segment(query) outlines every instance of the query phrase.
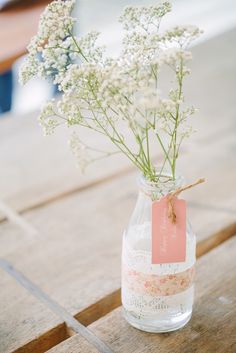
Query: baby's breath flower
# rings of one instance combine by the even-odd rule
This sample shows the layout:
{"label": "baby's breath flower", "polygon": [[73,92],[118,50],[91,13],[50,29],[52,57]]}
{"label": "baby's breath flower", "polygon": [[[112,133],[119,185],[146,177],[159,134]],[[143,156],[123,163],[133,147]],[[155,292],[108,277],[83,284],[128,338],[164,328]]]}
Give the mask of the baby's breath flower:
{"label": "baby's breath flower", "polygon": [[181,47],[185,46],[186,47],[194,40],[200,36],[203,32],[197,26],[189,25],[187,26],[176,26],[171,29],[166,31],[162,36],[163,41],[174,43],[178,43]]}
{"label": "baby's breath flower", "polygon": [[36,55],[29,54],[25,59],[22,64],[19,74],[19,79],[20,83],[24,85],[25,84],[33,77],[37,75],[38,76],[40,77],[43,70],[42,64],[39,62],[35,56]]}
{"label": "baby's breath flower", "polygon": [[38,120],[43,129],[45,135],[52,135],[56,127],[60,125],[57,114],[55,112],[55,101],[53,100],[51,101],[49,101],[43,108],[41,112]]}
{"label": "baby's breath flower", "polygon": [[77,41],[78,45],[83,53],[84,56],[88,58],[90,62],[97,63],[103,61],[103,56],[105,48],[104,46],[98,46],[97,43],[98,38],[100,33],[95,31],[92,31],[82,37]]}
{"label": "baby's breath flower", "polygon": [[[150,180],[156,181],[155,169],[151,159],[151,152],[149,148],[149,135],[155,137],[164,154],[164,159],[170,168],[174,180],[176,162],[182,141],[191,134],[191,130],[186,124],[188,119],[195,111],[193,107],[188,107],[184,101],[183,84],[185,76],[191,72],[187,66],[193,55],[187,49],[190,43],[200,35],[201,31],[196,26],[177,26],[164,32],[160,32],[160,24],[164,16],[171,11],[171,4],[167,0],[155,6],[143,7],[127,7],[120,19],[125,30],[122,53],[116,58],[107,57],[103,48],[97,44],[99,33],[91,32],[80,38],[73,36],[73,29],[74,19],[70,16],[75,0],[56,0],[49,5],[41,17],[37,35],[33,37],[28,47],[29,53],[21,69],[20,80],[24,85],[31,77],[38,76],[52,79],[62,93],[62,100],[48,102],[41,112],[39,120],[46,134],[52,134],[56,127],[62,124],[69,126],[78,125],[82,128],[87,128],[105,136],[114,144],[118,151],[122,151]],[[87,151],[92,153],[100,150],[88,146],[82,143],[78,135],[73,134],[70,141],[70,146],[82,170],[94,160]],[[160,75],[164,65],[171,69],[173,86],[165,97],[160,89]],[[131,138],[126,138],[123,134],[124,125],[130,130]],[[100,159],[111,154],[100,151]],[[134,148],[130,142],[132,138],[137,143]]]}
{"label": "baby's breath flower", "polygon": [[78,105],[77,101],[74,97],[69,94],[68,95],[64,95],[62,99],[57,104],[57,108],[58,112],[62,117],[66,119],[68,125],[74,125],[79,124],[82,120],[81,111],[80,113],[80,108]]}
{"label": "baby's breath flower", "polygon": [[179,138],[181,141],[182,143],[183,139],[188,138],[191,136],[194,131],[192,127],[193,126],[188,125],[184,124],[186,125],[181,125],[181,127],[179,129]]}
{"label": "baby's breath flower", "polygon": [[157,90],[150,87],[143,87],[138,93],[136,99],[136,105],[145,110],[157,110],[160,106],[161,101],[160,98],[160,92]]}
{"label": "baby's breath flower", "polygon": [[74,20],[70,15],[75,2],[75,0],[69,0],[65,1],[57,0],[48,5],[40,18],[37,36],[33,37],[27,48],[29,53],[25,61],[22,66],[20,73],[20,81],[23,85],[30,79],[36,75],[41,77],[57,73],[61,68],[65,68],[68,60],[66,48],[68,48],[68,40],[71,44],[71,39],[67,40],[67,38],[72,30]]}
{"label": "baby's breath flower", "polygon": [[[175,68],[178,64],[179,66],[180,61],[185,62],[191,60],[192,56],[191,52],[182,49],[176,48],[172,48],[165,50],[162,54],[162,58],[163,62]],[[187,71],[187,68],[186,69]]]}
{"label": "baby's breath flower", "polygon": [[73,133],[69,141],[69,145],[76,159],[77,165],[81,169],[82,173],[84,172],[89,163],[90,163],[91,159],[88,152],[88,149],[87,149],[85,144],[83,143],[82,142],[79,137],[76,133]]}
{"label": "baby's breath flower", "polygon": [[148,31],[150,26],[153,26],[158,28],[160,23],[160,19],[166,14],[171,11],[171,3],[167,1],[156,6],[144,7],[134,7],[132,6],[126,7],[123,14],[120,18],[120,23],[121,21],[125,30],[143,30]]}

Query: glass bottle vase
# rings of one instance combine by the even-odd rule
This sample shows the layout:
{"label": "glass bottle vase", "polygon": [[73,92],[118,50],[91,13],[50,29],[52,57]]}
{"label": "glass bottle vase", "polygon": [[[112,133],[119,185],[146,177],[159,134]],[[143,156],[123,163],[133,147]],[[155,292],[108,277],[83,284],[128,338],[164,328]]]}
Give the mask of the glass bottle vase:
{"label": "glass bottle vase", "polygon": [[166,332],[176,330],[182,327],[189,321],[191,317],[194,298],[194,287],[193,283],[196,246],[196,238],[187,219],[186,226],[186,262],[158,264],[152,264],[152,235],[151,212],[153,199],[157,200],[180,187],[184,181],[181,177],[173,181],[168,175],[161,175],[157,184],[149,182],[143,177],[140,178],[139,184],[140,188],[138,198],[128,226],[123,235],[122,262],[122,302],[124,315],[127,321],[133,326],[144,331],[151,332]]}

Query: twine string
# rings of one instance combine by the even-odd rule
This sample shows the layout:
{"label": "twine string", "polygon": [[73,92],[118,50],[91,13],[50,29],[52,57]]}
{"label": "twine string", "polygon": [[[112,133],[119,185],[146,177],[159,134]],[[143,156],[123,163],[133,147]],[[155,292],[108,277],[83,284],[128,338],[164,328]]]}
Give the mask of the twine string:
{"label": "twine string", "polygon": [[168,217],[171,221],[172,223],[176,223],[176,214],[174,208],[174,198],[178,196],[181,192],[191,188],[201,183],[205,182],[205,180],[204,178],[200,178],[195,182],[179,188],[173,192],[168,195]]}

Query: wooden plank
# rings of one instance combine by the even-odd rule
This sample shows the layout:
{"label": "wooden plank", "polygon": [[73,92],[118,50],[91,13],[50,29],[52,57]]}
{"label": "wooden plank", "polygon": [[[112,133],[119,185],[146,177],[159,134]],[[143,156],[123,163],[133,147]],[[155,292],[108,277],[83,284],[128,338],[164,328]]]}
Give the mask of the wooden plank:
{"label": "wooden plank", "polygon": [[[24,353],[28,353],[32,352],[36,353],[45,351],[68,337],[65,325],[61,323],[57,316],[33,297],[22,287],[6,273],[1,268],[0,270],[0,324],[0,352],[9,353],[14,351],[23,345],[28,344],[28,349],[24,349]],[[38,338],[42,336],[44,334],[44,340],[40,340],[40,350],[35,349],[38,345]]]}
{"label": "wooden plank", "polygon": [[[24,288],[33,296],[42,303],[54,313],[67,325],[69,330],[71,334],[79,334],[99,350],[100,353],[112,353],[109,347],[97,337],[88,329],[84,325],[80,323],[55,301],[51,298],[44,292],[33,282],[19,271],[6,260],[0,259],[0,267],[7,273],[12,277]],[[30,342],[28,345],[22,346],[16,351],[32,351],[28,349],[32,342]],[[39,341],[38,346],[40,351],[42,350],[41,346]],[[46,333],[44,336],[48,334]]]}
{"label": "wooden plank", "polygon": [[[67,231],[63,228],[61,233],[55,223],[56,219],[63,217],[63,213],[57,213],[54,220],[50,225],[49,230],[55,227],[57,231],[53,234],[47,233],[39,240],[33,240],[28,238],[28,236],[20,234],[19,230],[15,231],[5,223],[4,230],[5,243],[2,249],[6,249],[10,240],[15,243],[14,247],[19,247],[16,252],[13,247],[6,257],[12,261],[26,274],[38,284],[55,299],[64,306],[83,323],[90,323],[103,315],[120,304],[120,298],[118,290],[120,283],[120,239],[122,227],[122,223],[114,225],[112,237],[111,234],[111,225],[107,222],[102,222],[105,232],[97,232],[96,237],[98,238],[94,242],[94,248],[91,247],[93,237],[87,235],[87,241],[83,240],[86,236],[88,229],[85,225],[80,226],[73,222],[74,229]],[[12,312],[12,306],[5,306],[4,315],[1,312],[1,316],[3,323]],[[31,331],[23,324],[27,339],[24,344],[34,339]],[[37,325],[42,328],[42,336],[39,342],[43,339],[47,344],[51,344],[51,340],[45,339],[45,332],[39,321]],[[198,213],[199,221],[204,222],[204,217],[208,214],[204,211],[202,214]],[[110,217],[114,219],[121,205],[118,203],[114,214],[110,213]],[[89,228],[93,235],[97,228],[97,221]],[[68,202],[65,206],[76,208],[76,205]],[[11,331],[15,326],[19,323],[11,321]],[[109,298],[111,291],[115,291],[114,297]],[[79,216],[86,219],[86,209],[84,213]],[[43,223],[45,219],[39,218],[39,223]],[[49,209],[43,211],[50,215]],[[12,229],[10,233],[6,232],[8,228]],[[83,249],[83,256],[81,256],[81,249]],[[19,242],[25,245],[19,246]],[[91,257],[86,259],[89,253]],[[37,316],[35,313],[35,319],[37,322]],[[95,302],[101,301],[100,305]],[[66,219],[70,216],[66,214]],[[99,214],[97,219],[101,219]],[[31,255],[26,258],[27,254]],[[51,330],[55,327],[52,325]],[[123,195],[119,196],[123,199]],[[37,310],[41,311],[41,307]],[[94,256],[93,260],[90,258]]]}
{"label": "wooden plank", "polygon": [[197,246],[197,250],[196,254],[198,258],[199,257],[205,254],[225,241],[231,237],[232,237],[232,235],[236,234],[236,222],[233,223],[221,230],[213,234],[207,238],[202,240],[198,242]]}
{"label": "wooden plank", "polygon": [[[235,332],[236,320],[236,306],[235,293],[236,289],[235,274],[236,267],[233,259],[236,249],[236,238],[234,237],[200,259],[197,264],[196,287],[196,292],[194,312],[191,320],[186,327],[176,332],[163,334],[150,334],[142,332],[131,327],[122,317],[121,308],[116,309],[105,317],[101,319],[89,326],[92,331],[102,339],[107,342],[114,351],[118,353],[124,352],[129,353],[133,352],[138,353],[163,353],[170,352],[175,353],[186,352],[190,353],[199,352],[234,353],[236,348],[236,336]],[[77,335],[67,340],[48,352],[52,352],[63,353],[68,351],[72,353],[76,352],[80,345],[80,339]]]}
{"label": "wooden plank", "polygon": [[[36,114],[22,117],[5,119],[0,120],[0,144],[1,182],[0,187],[1,199],[16,210],[20,210],[34,207],[35,203],[39,206],[50,200],[50,201],[90,186],[110,177],[117,176],[125,172],[129,163],[123,156],[119,155],[110,158],[109,163],[105,160],[101,160],[98,164],[94,164],[88,169],[86,174],[81,174],[80,170],[75,167],[75,159],[68,147],[68,140],[70,135],[67,129],[60,129],[54,136],[44,137],[36,119]],[[108,150],[109,143],[96,134],[96,143],[103,149]],[[89,131],[84,131],[84,138],[88,144],[93,143],[94,137]]]}
{"label": "wooden plank", "polygon": [[[4,348],[4,353],[9,347],[17,345],[15,353],[27,352],[41,353],[63,340],[72,334],[79,334],[91,343],[85,346],[93,346],[97,348],[100,353],[112,353],[110,349],[84,326],[75,319],[62,307],[45,293],[34,283],[15,268],[8,262],[0,259],[0,268],[5,271],[4,275],[7,274],[14,278],[14,285],[15,281],[27,290],[27,295],[37,299],[36,302],[42,303],[46,307],[36,308],[32,308],[31,302],[27,302],[28,306],[27,311],[23,318],[27,320],[25,326],[23,321],[18,318],[18,320],[10,320],[11,330],[8,327],[1,338],[2,342],[0,346]],[[8,301],[13,298],[7,297],[6,304],[3,309],[0,310],[1,314],[1,324],[4,325],[4,321],[8,323],[9,316],[9,305]],[[49,309],[57,316],[58,325],[51,328],[50,316],[48,320],[47,318],[49,310]],[[38,329],[35,333],[34,326],[29,327],[27,318],[29,315],[29,311],[32,315],[36,314],[37,310],[40,310],[39,315],[35,316],[30,325],[34,325],[36,320]],[[43,324],[46,320],[49,326],[47,330],[37,337],[34,336],[43,328]],[[10,307],[11,311],[16,307],[17,311],[13,313],[18,316],[21,308],[18,301],[17,305],[13,308],[12,302]],[[15,335],[11,333],[19,332],[18,331],[22,332],[23,336],[21,339],[14,341]],[[24,327],[19,330],[14,330],[15,326],[23,325]],[[10,290],[10,295],[12,289],[7,282],[6,292]],[[31,337],[32,339],[27,342],[27,338]],[[4,295],[2,299],[6,299]],[[21,344],[23,339],[23,345]]]}
{"label": "wooden plank", "polygon": [[[219,229],[229,225],[235,221],[236,201],[236,192],[233,186],[235,181],[236,175],[234,151],[236,148],[236,141],[232,134],[228,134],[218,142],[211,146],[200,145],[198,149],[191,151],[191,158],[180,158],[180,171],[182,166],[188,181],[193,180],[193,174],[197,177],[204,176],[207,182],[201,186],[193,188],[182,195],[189,203],[192,207],[189,213],[190,219],[193,219],[193,224],[196,228],[193,211],[195,214],[199,209],[201,213],[206,212],[205,223],[199,220],[198,229],[201,239],[207,238],[207,234],[218,232]],[[209,227],[211,231],[209,232]]]}
{"label": "wooden plank", "polygon": [[41,0],[39,5],[39,0],[33,4],[29,5],[17,5],[6,10],[0,12],[0,73],[10,69],[16,59],[23,55],[26,51],[26,47],[28,44],[32,36],[36,34],[39,18],[44,8],[49,1],[43,1]]}
{"label": "wooden plank", "polygon": [[[66,351],[64,352],[71,353],[99,353],[99,351],[88,343],[86,340],[76,335],[76,341],[78,337],[79,337],[79,345],[78,343],[75,349],[74,344],[74,336],[66,340]],[[53,347],[55,348],[50,349],[50,353],[59,353],[61,348],[57,346]],[[59,348],[59,352],[58,350]]]}
{"label": "wooden plank", "polygon": [[[1,198],[18,211],[26,210],[79,189],[100,181],[109,176],[114,177],[126,169],[129,164],[125,157],[117,156],[109,160],[102,161],[88,169],[86,176],[81,176],[74,166],[74,159],[67,148],[68,132],[61,130],[54,136],[44,138],[36,120],[36,112],[29,115],[15,118],[11,114],[8,118],[0,120],[0,154],[1,176],[0,190]],[[222,139],[225,135],[233,132],[235,127],[234,110],[234,104],[235,96],[234,91],[235,49],[231,42],[235,42],[236,31],[232,31],[198,46],[194,49],[193,74],[185,86],[189,101],[195,103],[200,109],[200,115],[194,119],[194,125],[199,131],[186,146],[187,151],[193,150],[198,151],[200,145],[204,145],[208,148]],[[186,176],[193,178],[192,168],[188,168],[190,163],[193,168],[195,163],[191,163],[193,156],[189,153],[187,168],[183,168],[181,161],[179,168]],[[86,133],[83,138],[89,142],[94,140],[94,136]],[[103,147],[108,146],[105,142],[97,138],[96,143]],[[206,97],[206,92],[211,92],[211,97],[215,97],[213,101]],[[225,52],[224,56],[218,59],[218,52]],[[214,65],[206,65],[206,63],[214,63]],[[203,157],[198,154],[199,159]]]}
{"label": "wooden plank", "polygon": [[[100,186],[99,188],[89,189],[45,206],[31,211],[25,214],[24,219],[32,225],[39,233],[32,237],[10,224],[6,222],[0,225],[0,255],[6,258],[38,285],[55,300],[83,323],[88,324],[102,316],[119,305],[121,237],[123,229],[127,222],[136,197],[135,174],[129,175]],[[215,223],[222,227],[232,221],[232,214],[227,211],[219,211],[191,206],[194,226],[198,234],[198,238],[204,240],[215,230]],[[236,231],[236,227],[234,226],[220,241],[224,240]],[[7,318],[12,309],[9,305],[4,312],[3,321]],[[215,222],[218,217],[221,223]],[[200,233],[203,227],[205,233]],[[30,330],[28,341],[31,336]]]}

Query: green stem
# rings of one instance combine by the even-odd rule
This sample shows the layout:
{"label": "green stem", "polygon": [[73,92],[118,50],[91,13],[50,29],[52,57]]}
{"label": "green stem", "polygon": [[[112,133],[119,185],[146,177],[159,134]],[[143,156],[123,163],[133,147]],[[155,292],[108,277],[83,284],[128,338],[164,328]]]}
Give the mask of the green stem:
{"label": "green stem", "polygon": [[[130,123],[130,127],[132,132],[134,136],[136,141],[138,142],[139,146],[139,155],[143,164],[143,171],[146,171],[145,175],[146,174],[150,174],[151,168],[150,170],[149,162],[144,150],[141,137],[140,136],[135,130],[133,126],[132,121]],[[127,121],[130,121],[130,119],[121,108],[120,111],[124,117]]]}
{"label": "green stem", "polygon": [[[109,138],[117,147],[117,148],[127,156],[139,169],[142,169],[142,167],[137,159],[132,152],[123,142],[120,136],[114,127],[112,127],[118,139],[119,140],[114,139],[109,133],[102,125],[96,117],[92,110],[94,118],[100,127]],[[106,117],[109,124],[110,126],[111,124],[110,120],[106,112],[103,107],[102,107],[95,94],[94,93],[93,88],[89,84],[92,93],[96,101],[100,108],[103,112]],[[125,150],[123,148],[124,146]],[[122,148],[121,146],[122,144]]]}
{"label": "green stem", "polygon": [[156,131],[155,134],[161,146],[165,156],[168,161],[170,165],[171,168],[172,165],[171,160],[170,160],[168,152],[167,152],[163,143],[158,133]]}
{"label": "green stem", "polygon": [[88,60],[84,54],[83,54],[82,50],[79,46],[72,32],[70,30],[69,33],[71,36],[74,43],[79,51],[79,52],[86,62],[88,62]]}
{"label": "green stem", "polygon": [[[173,179],[175,179],[176,166],[177,154],[177,134],[179,119],[179,115],[180,105],[178,102],[176,110],[176,116],[174,130],[173,152],[172,174]],[[179,89],[178,96],[178,100],[180,100],[182,95],[183,76],[183,60],[181,57],[180,62],[180,70],[178,74],[178,79]]]}

